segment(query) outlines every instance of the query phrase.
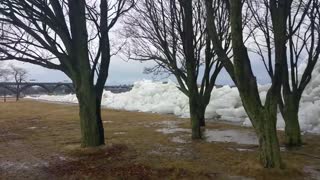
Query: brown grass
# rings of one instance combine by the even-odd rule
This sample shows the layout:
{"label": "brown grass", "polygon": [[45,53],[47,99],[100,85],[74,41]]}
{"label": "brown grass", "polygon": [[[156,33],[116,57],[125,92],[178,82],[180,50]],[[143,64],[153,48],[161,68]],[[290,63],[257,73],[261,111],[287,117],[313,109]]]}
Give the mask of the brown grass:
{"label": "brown grass", "polygon": [[[245,177],[257,179],[310,179],[311,175],[304,170],[308,166],[315,171],[319,171],[320,165],[320,147],[319,136],[307,135],[303,137],[306,144],[303,148],[282,152],[283,159],[287,167],[283,170],[268,170],[261,167],[258,161],[258,150],[257,146],[240,145],[233,143],[209,143],[202,141],[192,141],[183,133],[170,134],[166,135],[155,131],[159,127],[158,123],[162,121],[180,121],[179,127],[190,128],[189,119],[180,119],[174,116],[103,109],[102,116],[105,123],[106,145],[99,148],[80,149],[80,132],[77,106],[71,105],[63,105],[25,100],[18,102],[0,103],[0,179],[42,179],[46,178],[53,179],[227,179]],[[235,129],[247,131],[252,129],[218,123],[208,123],[207,129]],[[170,138],[178,135],[190,142],[184,144],[171,142]],[[248,148],[253,150],[241,152],[235,151],[236,148]],[[283,141],[283,133],[279,132],[279,138]]]}

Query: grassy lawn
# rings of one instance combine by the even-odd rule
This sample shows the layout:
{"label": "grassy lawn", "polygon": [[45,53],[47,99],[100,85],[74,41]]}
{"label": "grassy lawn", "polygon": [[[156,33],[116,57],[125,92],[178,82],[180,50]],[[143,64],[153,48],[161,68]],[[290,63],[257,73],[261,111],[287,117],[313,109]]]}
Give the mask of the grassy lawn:
{"label": "grassy lawn", "polygon": [[[282,156],[286,165],[286,170],[266,170],[259,165],[258,156],[258,147],[254,145],[241,145],[236,143],[196,141],[190,141],[190,134],[187,130],[190,126],[189,119],[180,119],[174,116],[104,109],[102,115],[104,123],[106,139],[106,145],[96,149],[80,149],[80,126],[78,118],[78,107],[74,105],[66,105],[32,101],[27,99],[17,102],[0,103],[0,179],[130,179],[244,179],[248,178],[257,179],[319,179],[320,163],[320,136],[310,135],[304,135],[303,138],[306,144],[302,148],[290,150],[282,148]],[[205,128],[213,130],[234,130],[252,133],[252,129],[226,124],[209,122]],[[160,130],[167,127],[172,123],[176,123],[177,128],[183,130],[164,134]],[[279,132],[279,138],[283,143],[283,133]]]}

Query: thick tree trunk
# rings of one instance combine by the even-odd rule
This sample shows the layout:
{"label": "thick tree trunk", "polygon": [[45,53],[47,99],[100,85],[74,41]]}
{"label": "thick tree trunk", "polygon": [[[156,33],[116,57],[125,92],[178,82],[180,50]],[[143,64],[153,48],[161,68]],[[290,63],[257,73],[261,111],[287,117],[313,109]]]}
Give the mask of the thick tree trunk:
{"label": "thick tree trunk", "polygon": [[196,96],[192,96],[192,94],[191,97],[189,97],[190,116],[191,120],[192,130],[192,139],[200,139],[202,138],[201,133],[200,125],[200,121],[198,109],[198,105]]}
{"label": "thick tree trunk", "polygon": [[100,141],[101,142],[105,143],[104,142],[104,129],[102,121],[101,112],[101,98],[103,97],[96,95],[96,111],[97,121],[98,127],[100,134],[99,133]]}
{"label": "thick tree trunk", "polygon": [[285,116],[285,127],[286,145],[290,147],[300,146],[302,145],[301,132],[298,117],[298,112],[287,112]]}
{"label": "thick tree trunk", "polygon": [[265,168],[282,168],[282,163],[279,145],[278,136],[277,138],[276,121],[277,121],[276,117],[276,113],[271,113],[267,111],[265,112],[264,112],[261,118],[261,122],[259,122],[259,126],[256,130],[258,135],[260,147],[260,160],[262,164]]}
{"label": "thick tree trunk", "polygon": [[[279,143],[277,135],[277,131],[276,127],[277,121],[277,102],[269,99],[266,103],[264,107],[260,107],[255,105],[254,96],[250,97],[247,97],[242,101],[246,110],[246,111],[250,118],[256,132],[257,136],[259,140],[260,158],[262,165],[266,168],[282,168],[282,161],[280,151]],[[275,99],[277,98],[272,98]]]}
{"label": "thick tree trunk", "polygon": [[100,102],[97,102],[94,90],[94,88],[86,87],[81,86],[81,88],[77,90],[77,95],[79,103],[79,110],[81,129],[82,138],[81,145],[83,147],[94,147],[99,146],[104,144],[104,133],[102,124],[101,120],[100,109],[98,112],[97,107],[98,103],[100,108]]}
{"label": "thick tree trunk", "polygon": [[196,106],[197,110],[197,115],[199,120],[200,126],[201,127],[205,127],[206,123],[205,125],[205,115],[206,105],[204,105],[201,101],[200,103],[198,99],[198,105]]}
{"label": "thick tree trunk", "polygon": [[292,96],[287,98],[287,102],[284,105],[284,107],[282,111],[282,115],[284,119],[285,123],[285,135],[286,145],[290,147],[297,147],[302,145],[301,131],[299,123],[298,115],[299,107],[299,101],[295,99],[300,99],[294,96]]}
{"label": "thick tree trunk", "polygon": [[199,108],[198,113],[198,117],[200,122],[200,126],[203,127],[205,127],[206,123],[205,122],[205,109],[203,108]]}
{"label": "thick tree trunk", "polygon": [[192,139],[200,139],[202,138],[200,126],[200,122],[197,116],[198,115],[192,114],[191,115],[192,134]]}

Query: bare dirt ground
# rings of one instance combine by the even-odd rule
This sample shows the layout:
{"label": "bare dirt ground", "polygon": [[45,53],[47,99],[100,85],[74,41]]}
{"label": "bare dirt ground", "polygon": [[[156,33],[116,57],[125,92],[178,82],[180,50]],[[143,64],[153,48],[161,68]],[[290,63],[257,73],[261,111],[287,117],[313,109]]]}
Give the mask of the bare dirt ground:
{"label": "bare dirt ground", "polygon": [[[206,128],[206,140],[190,141],[190,124],[188,119],[180,119],[174,116],[112,110],[103,110],[103,116],[106,139],[106,145],[102,147],[93,149],[80,149],[80,132],[77,106],[47,103],[28,100],[17,102],[0,103],[0,179],[279,179],[283,180],[290,179],[320,179],[320,136],[312,135],[303,135],[305,144],[302,148],[289,150],[282,147],[282,156],[287,168],[283,170],[266,170],[259,165],[258,156],[258,148],[252,129],[226,124],[210,122]],[[279,137],[283,147],[283,133],[279,131]]]}

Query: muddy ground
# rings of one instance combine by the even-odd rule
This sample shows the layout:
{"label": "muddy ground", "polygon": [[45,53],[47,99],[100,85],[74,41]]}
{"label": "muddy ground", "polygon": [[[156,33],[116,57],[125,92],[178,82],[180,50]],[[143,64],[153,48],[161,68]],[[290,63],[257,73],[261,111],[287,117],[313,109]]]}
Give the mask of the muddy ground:
{"label": "muddy ground", "polygon": [[320,179],[320,136],[312,135],[303,135],[305,144],[302,148],[294,149],[286,149],[283,144],[283,132],[278,132],[281,143],[282,156],[287,168],[283,170],[266,170],[259,165],[257,140],[252,129],[228,124],[213,122],[208,122],[205,132],[205,140],[197,141],[190,141],[190,123],[188,119],[180,119],[174,116],[112,110],[103,110],[103,118],[105,130],[106,146],[94,149],[80,149],[80,132],[77,106],[23,100],[19,102],[0,103],[0,179],[279,179],[283,180],[290,179]]}

